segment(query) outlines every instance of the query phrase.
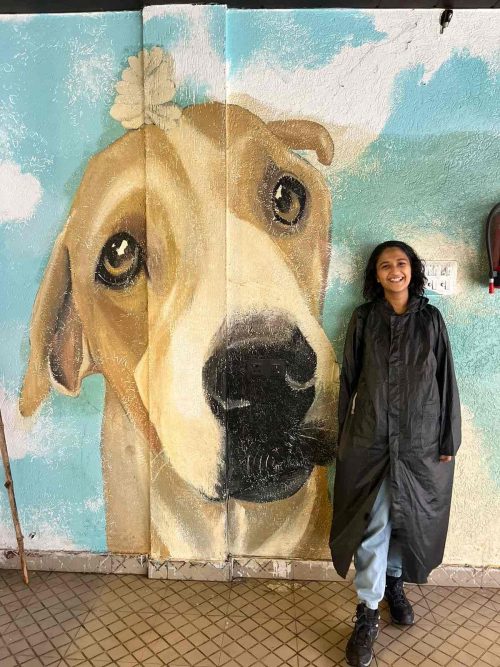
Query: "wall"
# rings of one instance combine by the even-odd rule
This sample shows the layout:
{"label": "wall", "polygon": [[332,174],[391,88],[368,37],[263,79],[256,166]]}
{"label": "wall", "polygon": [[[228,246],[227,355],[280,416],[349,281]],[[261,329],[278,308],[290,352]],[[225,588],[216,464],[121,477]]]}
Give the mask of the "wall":
{"label": "wall", "polygon": [[[0,18],[0,249],[3,278],[0,284],[0,396],[22,524],[29,549],[149,551],[154,555],[222,559],[227,553],[326,559],[330,510],[325,466],[334,430],[335,354],[340,357],[347,319],[360,298],[361,273],[368,254],[376,242],[396,237],[409,242],[426,258],[459,261],[457,293],[450,297],[431,296],[449,326],[463,406],[464,443],[459,453],[446,563],[500,565],[500,494],[499,413],[494,404],[498,384],[497,299],[487,294],[483,226],[488,211],[498,199],[499,55],[497,14],[486,10],[457,11],[443,35],[439,35],[439,10],[359,11],[334,10],[242,11],[213,7],[164,6],[128,13]],[[94,275],[108,238],[126,230],[147,254],[144,267],[125,289],[103,285]],[[276,182],[281,172],[297,172],[314,196],[308,232],[296,234],[290,220],[276,222],[277,195],[291,198],[286,213],[301,209],[301,192],[290,181]],[[144,119],[132,80],[143,68],[134,57],[142,49],[163,48],[145,62],[146,89],[152,106]],[[122,236],[113,250],[119,276],[141,258],[140,251]],[[0,495],[0,548],[14,546],[6,494]],[[294,363],[295,391],[280,370]],[[247,400],[257,408],[245,416],[244,406],[227,400]],[[312,397],[308,384],[315,359],[316,386]],[[25,392],[24,418],[17,409],[24,380]],[[331,162],[325,129],[333,139],[336,151]],[[319,445],[312,453],[304,424]],[[224,498],[223,481],[230,486],[231,498]]]}

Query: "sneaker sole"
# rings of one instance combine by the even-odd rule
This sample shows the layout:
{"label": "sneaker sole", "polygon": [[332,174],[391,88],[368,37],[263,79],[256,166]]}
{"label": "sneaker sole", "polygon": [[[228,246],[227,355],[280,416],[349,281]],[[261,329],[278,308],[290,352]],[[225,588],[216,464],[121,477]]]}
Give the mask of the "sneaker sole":
{"label": "sneaker sole", "polygon": [[[397,620],[390,613],[391,617],[391,622],[396,625],[406,626],[410,626],[414,625],[415,621],[415,619],[412,620],[414,621],[408,622],[401,622]],[[384,595],[384,600],[388,602],[388,598]]]}
{"label": "sneaker sole", "polygon": [[392,624],[403,626],[411,626],[415,624],[415,620],[414,620],[410,622],[403,622],[396,620],[391,614],[391,620]]}
{"label": "sneaker sole", "polygon": [[[346,663],[352,667],[369,667],[369,666],[372,662],[375,655],[373,651],[370,659],[369,662],[365,663],[359,662],[359,661],[355,663],[354,662],[350,662],[346,656]],[[379,635],[380,631],[381,630],[379,630],[374,640],[375,642]]]}
{"label": "sneaker sole", "polygon": [[359,661],[355,662],[350,662],[346,657],[346,663],[352,667],[369,667],[371,664],[374,657],[374,653],[372,651],[372,655],[369,661],[364,663]]}

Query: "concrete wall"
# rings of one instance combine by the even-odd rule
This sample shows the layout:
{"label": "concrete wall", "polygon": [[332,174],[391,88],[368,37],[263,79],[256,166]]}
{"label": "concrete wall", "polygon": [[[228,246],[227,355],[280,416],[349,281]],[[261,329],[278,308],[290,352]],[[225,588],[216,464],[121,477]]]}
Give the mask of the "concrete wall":
{"label": "concrete wall", "polygon": [[[154,556],[221,560],[228,554],[326,560],[330,510],[328,490],[335,468],[322,466],[332,448],[337,364],[350,311],[360,300],[361,274],[369,251],[380,241],[397,237],[413,245],[426,260],[458,260],[458,284],[454,296],[431,296],[448,323],[463,406],[464,442],[459,454],[446,563],[500,565],[500,474],[498,390],[498,298],[487,293],[483,222],[499,195],[499,19],[494,11],[456,11],[449,27],[439,35],[439,10],[388,10],[227,11],[222,7],[161,6],[135,12],[0,19],[0,397],[26,545],[32,549],[149,552]],[[0,548],[15,546],[5,493],[0,496]],[[141,75],[145,76],[146,108],[142,108]],[[143,62],[136,58],[143,46],[147,53]]]}

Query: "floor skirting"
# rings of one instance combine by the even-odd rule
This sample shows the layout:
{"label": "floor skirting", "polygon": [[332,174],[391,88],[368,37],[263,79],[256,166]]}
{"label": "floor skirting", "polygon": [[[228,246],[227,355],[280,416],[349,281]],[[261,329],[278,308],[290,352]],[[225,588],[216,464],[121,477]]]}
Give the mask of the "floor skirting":
{"label": "floor skirting", "polygon": [[[310,561],[237,557],[232,557],[226,561],[195,561],[170,559],[163,561],[152,560],[146,555],[124,555],[104,553],[57,551],[26,551],[28,568],[32,570],[49,571],[112,574],[136,574],[156,579],[214,581],[229,581],[240,578],[278,579],[306,581],[341,581],[330,561]],[[500,588],[500,567],[476,567],[460,565],[442,565],[431,573],[428,583],[432,585],[449,586],[491,587]],[[0,550],[0,569],[19,569],[19,554],[13,550]],[[352,571],[348,577],[352,579]]]}

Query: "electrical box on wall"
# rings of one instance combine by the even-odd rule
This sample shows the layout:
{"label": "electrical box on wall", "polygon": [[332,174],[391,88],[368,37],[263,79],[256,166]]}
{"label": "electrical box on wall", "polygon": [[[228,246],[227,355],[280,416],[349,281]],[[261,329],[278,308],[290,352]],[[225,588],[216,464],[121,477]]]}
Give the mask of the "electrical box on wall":
{"label": "electrical box on wall", "polygon": [[458,262],[451,260],[424,260],[425,268],[425,274],[427,278],[426,292],[429,294],[449,295],[454,294],[456,287]]}

